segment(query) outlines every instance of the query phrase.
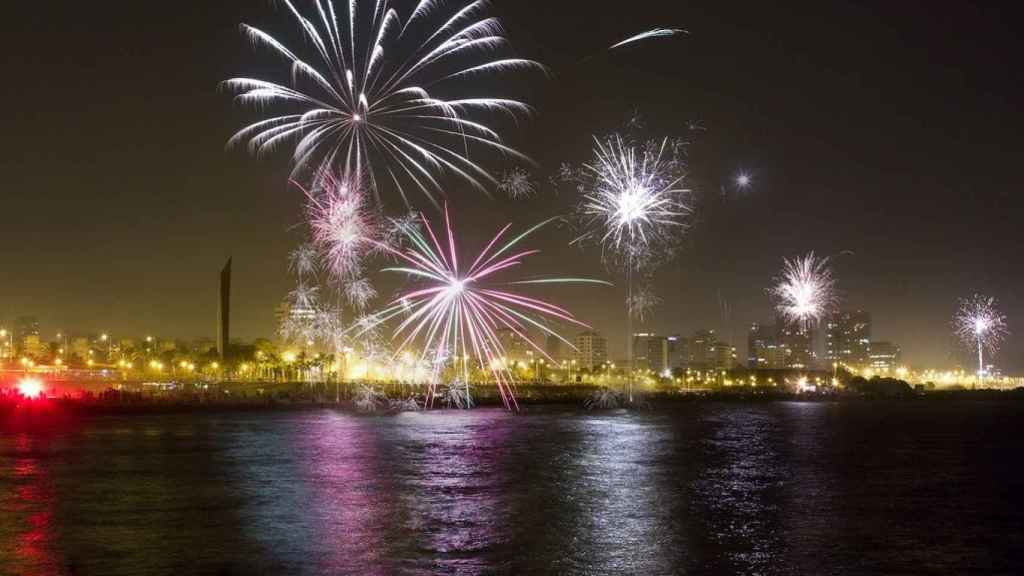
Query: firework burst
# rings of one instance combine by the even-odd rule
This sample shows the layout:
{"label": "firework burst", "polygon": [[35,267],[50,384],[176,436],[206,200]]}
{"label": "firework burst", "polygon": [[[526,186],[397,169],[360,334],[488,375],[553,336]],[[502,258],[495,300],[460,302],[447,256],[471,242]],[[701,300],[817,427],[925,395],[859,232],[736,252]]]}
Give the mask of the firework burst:
{"label": "firework burst", "polygon": [[983,352],[987,350],[992,356],[997,352],[1002,341],[1009,333],[1006,323],[1006,318],[998,311],[996,298],[977,295],[960,301],[960,308],[954,318],[954,329],[957,335],[965,345],[972,347],[977,346],[979,367],[978,371],[979,377],[984,374]]}
{"label": "firework burst", "polygon": [[315,247],[310,244],[302,244],[289,254],[289,270],[294,273],[299,277],[300,281],[307,276],[314,276],[318,270],[319,266],[319,256]]}
{"label": "firework burst", "polygon": [[470,364],[491,375],[508,409],[517,409],[512,374],[504,364],[505,351],[497,332],[509,329],[542,356],[547,356],[545,349],[528,336],[531,330],[559,338],[569,346],[573,346],[547,324],[551,319],[586,327],[567,310],[558,306],[517,292],[515,288],[530,285],[576,283],[608,283],[578,278],[539,278],[498,281],[503,274],[521,265],[524,259],[540,251],[518,248],[525,238],[555,219],[547,220],[506,241],[511,224],[503,227],[469,265],[462,259],[447,209],[441,236],[424,216],[420,227],[405,229],[409,246],[401,250],[390,249],[401,265],[384,270],[404,274],[417,285],[401,294],[385,309],[375,315],[375,325],[401,316],[393,335],[398,344],[394,354],[399,354],[417,340],[422,343],[423,358],[435,366],[432,387],[428,397],[428,405],[432,404],[441,370],[447,364],[453,363],[459,381],[469,383]]}
{"label": "firework burst", "polygon": [[[264,31],[245,25],[241,28],[254,45],[266,47],[290,65],[291,83],[287,85],[251,78],[235,78],[224,83],[242,103],[261,108],[274,103],[295,112],[272,116],[245,127],[230,140],[229,145],[247,143],[253,153],[265,153],[287,142],[297,142],[292,155],[296,173],[304,168],[343,167],[345,172],[364,175],[377,195],[383,184],[393,185],[408,204],[407,187],[420,190],[432,200],[442,191],[437,177],[449,172],[483,192],[498,182],[469,156],[472,145],[528,161],[523,155],[503,143],[497,131],[476,118],[481,113],[501,112],[514,117],[529,113],[531,108],[518,100],[465,94],[475,78],[525,70],[544,70],[540,63],[508,56],[509,44],[498,19],[486,15],[487,3],[482,0],[454,2],[419,0],[411,10],[400,13],[389,0],[377,0],[371,9],[365,1],[309,0],[307,14],[297,8],[295,0],[280,0],[302,30],[312,56],[306,59]],[[438,98],[438,93],[459,95],[451,99]]]}
{"label": "firework burst", "polygon": [[359,311],[365,310],[369,303],[379,295],[367,278],[360,278],[347,283],[344,288],[346,298],[351,306]]}
{"label": "firework burst", "polygon": [[818,259],[812,251],[805,256],[785,260],[783,273],[777,284],[769,291],[777,300],[776,309],[782,318],[788,322],[809,326],[817,323],[838,304],[837,286],[827,257]]}
{"label": "firework burst", "polygon": [[661,259],[671,254],[685,228],[684,218],[692,211],[688,201],[689,191],[683,187],[684,164],[681,158],[681,143],[668,139],[637,144],[618,134],[602,140],[595,138],[594,159],[575,174],[577,188],[583,192],[577,208],[585,232],[576,241],[594,241],[600,244],[605,255],[631,269],[640,269],[654,257]]}
{"label": "firework burst", "polygon": [[381,219],[377,210],[372,206],[360,179],[356,176],[349,174],[339,177],[329,170],[323,170],[311,190],[304,190],[307,198],[307,221],[312,233],[313,245],[323,252],[327,269],[340,282],[354,281],[361,274],[363,259],[372,248],[381,232]]}
{"label": "firework burst", "polygon": [[656,307],[661,304],[661,299],[653,292],[649,286],[644,286],[634,292],[629,298],[627,304],[631,315],[643,322],[648,314]]}
{"label": "firework burst", "polygon": [[522,168],[517,167],[504,173],[499,182],[498,191],[505,194],[512,199],[518,199],[532,196],[535,192],[535,186],[532,180],[530,173]]}

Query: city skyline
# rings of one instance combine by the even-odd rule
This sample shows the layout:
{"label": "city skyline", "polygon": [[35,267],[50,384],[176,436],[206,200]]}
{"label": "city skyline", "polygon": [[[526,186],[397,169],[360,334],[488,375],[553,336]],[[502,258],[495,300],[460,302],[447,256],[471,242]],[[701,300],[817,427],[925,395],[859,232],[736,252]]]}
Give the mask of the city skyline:
{"label": "city skyline", "polygon": [[[597,20],[570,40],[559,27],[584,4],[545,5],[539,22],[530,3],[504,3],[495,7],[516,40],[517,52],[551,65],[560,81],[524,80],[513,88],[531,94],[540,114],[509,137],[543,166],[535,175],[537,190],[531,198],[474,202],[467,216],[489,222],[514,210],[517,225],[568,212],[564,201],[545,182],[562,160],[585,161],[592,131],[612,131],[639,109],[649,128],[690,134],[691,185],[699,195],[690,235],[676,258],[653,278],[661,307],[635,330],[675,334],[711,326],[741,350],[750,322],[771,322],[771,303],[765,295],[782,259],[809,251],[832,257],[845,306],[873,310],[876,329],[924,364],[941,364],[954,348],[949,326],[959,298],[978,292],[998,297],[1013,327],[1024,306],[1015,295],[1022,278],[1011,263],[1022,243],[1013,230],[1017,116],[1009,113],[1019,85],[989,54],[1020,43],[997,16],[966,6],[955,6],[957,27],[933,20],[915,27],[917,11],[909,7],[802,6],[822,23],[821,30],[797,26],[766,7],[648,2],[630,12]],[[302,193],[287,185],[288,158],[272,154],[265,162],[223,150],[225,140],[252,115],[232,105],[216,84],[240,70],[263,70],[236,30],[240,18],[261,25],[281,17],[239,1],[183,8],[162,19],[145,18],[137,5],[115,1],[101,6],[73,6],[44,17],[15,6],[5,40],[39,46],[30,59],[23,51],[4,51],[19,88],[0,94],[0,103],[11,109],[48,109],[37,117],[14,115],[0,170],[9,214],[24,214],[0,225],[2,245],[23,247],[12,252],[0,297],[0,315],[36,314],[45,326],[93,326],[116,333],[159,331],[179,338],[207,334],[216,309],[215,272],[229,255],[235,256],[234,332],[247,339],[274,333],[273,309],[289,289],[285,258],[302,239],[296,227],[302,218]],[[625,295],[620,286],[586,298],[578,315],[611,337],[609,348],[623,350],[626,339],[617,310]],[[571,272],[614,280],[595,255],[566,246],[572,234],[560,229],[543,240],[545,268],[573,267]],[[620,38],[621,29],[649,29],[651,22],[677,23],[692,33],[577,63]],[[95,33],[95,65],[37,40]],[[995,361],[1014,371],[1022,368],[1024,342],[1012,335]],[[66,110],[46,68],[71,64],[61,83],[81,101]],[[158,39],[143,56],[120,48],[141,43],[143,37]],[[185,25],[193,39],[184,52],[173,40]],[[480,195],[453,183],[451,197],[474,200]],[[889,50],[905,40],[892,30],[908,30],[910,50]],[[964,243],[963,231],[981,227],[987,232]],[[946,100],[924,98],[936,91],[952,95]],[[990,87],[982,94],[969,89],[974,82]],[[132,83],[121,82],[125,69],[133,70]],[[381,282],[382,295],[398,288]],[[50,145],[59,129],[63,145]],[[114,126],[111,119],[135,118]]]}

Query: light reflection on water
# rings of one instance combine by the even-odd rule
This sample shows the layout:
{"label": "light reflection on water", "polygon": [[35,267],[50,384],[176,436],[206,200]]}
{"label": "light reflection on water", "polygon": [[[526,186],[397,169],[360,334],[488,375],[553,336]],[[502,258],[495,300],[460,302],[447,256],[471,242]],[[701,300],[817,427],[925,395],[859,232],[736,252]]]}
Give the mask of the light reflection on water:
{"label": "light reflection on water", "polygon": [[701,403],[655,412],[587,414],[550,409],[519,417],[496,410],[424,413],[395,417],[359,417],[328,411],[319,412],[104,418],[81,422],[69,430],[0,436],[0,574],[488,574],[775,574],[916,572],[1018,572],[1022,518],[1022,451],[1012,439],[1024,410],[1015,405],[953,404],[899,404]]}

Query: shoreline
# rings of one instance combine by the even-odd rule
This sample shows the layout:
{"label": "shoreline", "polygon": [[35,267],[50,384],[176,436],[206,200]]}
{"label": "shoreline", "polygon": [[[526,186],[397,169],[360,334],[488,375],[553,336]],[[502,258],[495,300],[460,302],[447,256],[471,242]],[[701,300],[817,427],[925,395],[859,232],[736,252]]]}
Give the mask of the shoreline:
{"label": "shoreline", "polygon": [[[282,412],[297,412],[327,410],[366,416],[381,416],[424,411],[392,408],[382,403],[373,411],[359,410],[351,396],[336,403],[333,398],[309,398],[287,399],[272,397],[190,396],[148,396],[124,394],[90,398],[68,397],[30,400],[9,396],[0,396],[0,420],[19,414],[43,416],[49,414],[72,416],[194,414]],[[870,395],[842,392],[828,394],[783,392],[776,390],[723,390],[695,392],[662,391],[639,394],[636,402],[612,407],[587,409],[585,403],[598,388],[563,390],[548,390],[555,387],[532,387],[528,392],[517,397],[520,414],[547,408],[599,413],[620,410],[656,411],[687,404],[711,402],[766,403],[781,402],[832,403],[866,403],[883,401],[912,402],[983,401],[1017,402],[1024,400],[1024,389],[1005,390],[940,390],[893,395]],[[475,409],[504,408],[499,397],[485,394],[474,395]],[[446,410],[439,399],[430,411]]]}

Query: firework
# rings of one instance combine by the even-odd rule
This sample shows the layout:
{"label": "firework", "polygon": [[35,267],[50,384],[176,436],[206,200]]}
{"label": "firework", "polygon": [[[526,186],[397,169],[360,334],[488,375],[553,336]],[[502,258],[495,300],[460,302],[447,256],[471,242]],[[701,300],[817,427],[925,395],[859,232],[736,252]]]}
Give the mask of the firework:
{"label": "firework", "polygon": [[[627,281],[627,334],[631,334],[634,311],[633,274],[655,262],[662,262],[671,257],[685,228],[684,218],[692,211],[688,202],[689,192],[682,185],[685,172],[681,141],[667,138],[638,143],[617,134],[603,139],[595,138],[594,160],[577,170],[562,168],[562,179],[574,183],[581,197],[576,208],[584,233],[574,242],[599,244],[607,263],[624,265]],[[633,400],[632,341],[627,337],[628,377],[628,399]],[[635,125],[641,120],[635,115],[630,123]]]}
{"label": "firework", "polygon": [[356,393],[353,399],[353,403],[358,411],[364,413],[374,413],[387,407],[387,400],[386,396],[375,389],[366,385],[362,385]]}
{"label": "firework", "polygon": [[315,312],[314,323],[314,330],[316,335],[319,340],[327,344],[336,354],[341,352],[344,348],[346,344],[346,338],[342,312],[341,308],[329,307],[322,307]]}
{"label": "firework", "polygon": [[608,50],[613,50],[633,43],[656,38],[670,37],[682,33],[687,33],[685,29],[656,28],[630,37],[611,46]]}
{"label": "firework", "polygon": [[587,410],[609,410],[621,408],[625,403],[625,399],[622,393],[606,388],[601,388],[590,395],[586,400],[584,404]]}
{"label": "firework", "polygon": [[366,278],[360,278],[347,283],[344,288],[345,294],[348,301],[353,308],[360,311],[365,310],[367,306],[378,294],[376,290]]}
{"label": "firework", "polygon": [[954,328],[957,335],[965,345],[972,347],[977,346],[979,367],[978,372],[979,378],[984,375],[983,353],[986,349],[993,356],[997,351],[1002,341],[1009,333],[1006,323],[1006,318],[998,311],[996,298],[975,295],[968,299],[961,299],[960,308],[954,319]]}
{"label": "firework", "polygon": [[302,244],[289,254],[289,270],[296,274],[301,279],[308,275],[315,275],[319,266],[319,258],[316,248],[310,244]]}
{"label": "firework", "polygon": [[783,273],[777,284],[769,291],[777,300],[776,310],[784,320],[806,326],[818,323],[837,303],[836,282],[832,274],[828,258],[817,259],[812,251],[806,256],[785,260]]}
{"label": "firework", "polygon": [[414,397],[408,397],[410,398],[394,399],[389,400],[388,405],[389,412],[415,412],[420,410],[421,408],[419,401]]}
{"label": "firework", "polygon": [[307,221],[312,233],[313,245],[323,252],[327,267],[335,278],[343,283],[357,278],[362,270],[362,262],[367,253],[374,245],[381,231],[379,212],[372,207],[364,186],[358,177],[350,174],[339,177],[329,170],[320,171],[315,187],[310,190],[303,189],[307,198]]}
{"label": "firework", "polygon": [[650,287],[645,286],[633,292],[629,298],[627,304],[631,315],[643,322],[646,316],[650,312],[661,303],[661,299],[652,291]]}
{"label": "firework", "polygon": [[541,356],[547,357],[545,349],[528,336],[531,329],[558,338],[571,345],[545,322],[550,319],[586,327],[564,308],[514,291],[516,287],[544,284],[585,283],[608,283],[578,278],[538,278],[498,281],[499,277],[522,264],[524,259],[540,251],[518,248],[519,244],[532,233],[555,220],[549,219],[506,241],[511,224],[502,228],[478,255],[468,262],[461,259],[447,207],[444,212],[444,227],[440,236],[424,216],[420,227],[405,230],[409,247],[391,251],[402,265],[384,270],[402,274],[417,283],[410,290],[401,294],[386,308],[375,315],[375,326],[401,316],[392,336],[398,343],[395,354],[400,354],[416,340],[422,342],[423,358],[433,364],[432,388],[428,396],[428,405],[432,405],[440,372],[446,364],[455,364],[459,381],[468,384],[470,363],[489,373],[496,383],[507,409],[516,409],[513,378],[503,361],[505,350],[498,336],[499,331],[508,330],[520,337]]}
{"label": "firework", "polygon": [[656,256],[660,259],[669,256],[685,228],[684,218],[692,211],[687,201],[689,192],[682,185],[684,175],[679,142],[668,139],[637,144],[618,134],[602,140],[595,138],[594,159],[574,176],[582,197],[577,207],[585,232],[576,241],[595,241],[601,245],[605,256],[621,262],[631,269],[639,269]]}
{"label": "firework", "polygon": [[[311,0],[308,16],[296,8],[294,0],[281,0],[302,30],[312,56],[305,59],[266,32],[244,24],[242,30],[255,45],[266,47],[290,65],[292,83],[287,85],[251,78],[235,78],[224,83],[244,103],[261,109],[270,104],[282,105],[293,112],[270,116],[244,128],[230,140],[229,146],[245,142],[255,154],[269,151],[289,141],[297,142],[292,154],[296,173],[304,168],[343,167],[345,172],[367,176],[371,189],[378,194],[382,184],[393,184],[408,204],[405,186],[420,190],[432,200],[442,189],[437,177],[442,173],[454,174],[482,192],[498,182],[470,157],[471,144],[527,161],[523,155],[502,143],[499,134],[476,117],[481,113],[501,112],[514,117],[531,112],[528,105],[513,99],[466,94],[475,78],[524,70],[542,70],[543,66],[530,60],[508,57],[509,44],[498,19],[486,16],[487,3],[481,0],[445,3],[441,0],[420,0],[410,12],[400,13],[389,0],[377,0],[371,9],[367,3],[354,0],[337,4],[332,0]],[[451,99],[438,98],[439,93],[456,96]]]}
{"label": "firework", "polygon": [[499,182],[498,191],[506,194],[509,198],[516,199],[532,196],[535,192],[535,186],[532,180],[529,172],[519,167],[513,169],[504,173]]}
{"label": "firework", "polygon": [[450,409],[467,410],[473,408],[474,404],[468,383],[456,379],[448,385],[441,395],[442,402],[446,408]]}
{"label": "firework", "polygon": [[735,186],[739,189],[746,189],[752,185],[753,181],[752,177],[748,173],[742,172],[734,178]]}

